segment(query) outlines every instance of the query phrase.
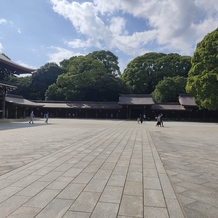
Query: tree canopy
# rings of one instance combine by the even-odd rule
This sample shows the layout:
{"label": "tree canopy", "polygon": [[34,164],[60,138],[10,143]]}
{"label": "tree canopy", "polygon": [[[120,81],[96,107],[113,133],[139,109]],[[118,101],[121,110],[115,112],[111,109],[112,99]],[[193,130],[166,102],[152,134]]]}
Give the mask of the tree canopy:
{"label": "tree canopy", "polygon": [[95,51],[91,53],[90,53],[87,55],[99,61],[104,64],[104,65],[107,70],[107,72],[114,74],[115,76],[119,76],[121,74],[118,61],[118,57],[113,54],[113,53],[109,51],[102,50],[100,51]]}
{"label": "tree canopy", "polygon": [[187,77],[189,69],[191,68],[191,57],[187,56],[181,56],[178,54],[173,53],[169,54],[151,52],[137,57],[130,62],[124,72],[121,77],[125,83],[131,87],[133,93],[144,93],[149,94],[153,92],[155,88],[159,81],[160,81],[165,77],[169,77],[180,76]]}
{"label": "tree canopy", "polygon": [[156,87],[153,93],[152,94],[153,97],[156,102],[174,102],[178,101],[178,94],[181,93],[185,93],[185,89],[186,83],[187,78],[181,76],[177,76],[175,77],[164,77],[164,79],[160,81],[159,82]]}
{"label": "tree canopy", "polygon": [[61,63],[62,67],[63,65],[66,73],[60,75],[57,79],[56,84],[51,84],[46,92],[46,99],[48,100],[52,99],[61,100],[69,100],[80,101],[84,100],[89,101],[118,101],[119,93],[128,91],[125,84],[118,78],[110,72],[108,72],[108,68],[100,61],[95,59],[90,55],[85,56],[73,57]]}
{"label": "tree canopy", "polygon": [[31,82],[30,84],[32,92],[32,99],[39,99],[44,100],[45,98],[45,93],[48,88],[48,86],[56,82],[57,76],[63,73],[63,69],[59,67],[56,63],[46,63],[45,65],[41,67],[34,73],[33,74],[31,78]]}
{"label": "tree canopy", "polygon": [[196,103],[199,107],[208,109],[209,110],[218,110],[218,94],[217,96],[218,90],[218,28],[210,33],[206,35],[202,41],[198,43],[195,51],[193,56],[191,60],[192,66],[188,74],[187,84],[186,87],[186,91],[194,96]]}

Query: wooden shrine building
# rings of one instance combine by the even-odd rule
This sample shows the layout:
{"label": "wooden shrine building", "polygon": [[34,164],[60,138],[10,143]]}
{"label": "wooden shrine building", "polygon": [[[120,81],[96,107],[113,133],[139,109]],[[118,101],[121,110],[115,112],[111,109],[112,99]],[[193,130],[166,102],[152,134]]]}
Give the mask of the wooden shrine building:
{"label": "wooden shrine building", "polygon": [[13,90],[17,88],[15,87],[17,86],[9,84],[4,81],[4,78],[9,75],[32,74],[31,73],[36,70],[28,68],[15,63],[16,62],[13,62],[4,55],[2,54],[0,54],[0,118],[7,118],[6,113],[6,96],[8,92]]}

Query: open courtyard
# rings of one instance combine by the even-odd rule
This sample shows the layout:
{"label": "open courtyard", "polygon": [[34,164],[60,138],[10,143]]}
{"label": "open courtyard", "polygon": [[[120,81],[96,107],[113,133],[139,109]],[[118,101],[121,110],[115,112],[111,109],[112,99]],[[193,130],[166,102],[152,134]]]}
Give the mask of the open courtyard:
{"label": "open courtyard", "polygon": [[135,121],[113,120],[67,119],[50,119],[47,125],[43,119],[36,119],[32,125],[27,122],[0,123],[0,218],[126,218],[213,218],[217,218],[218,206],[218,125],[214,123],[165,122],[163,127],[156,127],[154,121],[149,121],[139,124]]}

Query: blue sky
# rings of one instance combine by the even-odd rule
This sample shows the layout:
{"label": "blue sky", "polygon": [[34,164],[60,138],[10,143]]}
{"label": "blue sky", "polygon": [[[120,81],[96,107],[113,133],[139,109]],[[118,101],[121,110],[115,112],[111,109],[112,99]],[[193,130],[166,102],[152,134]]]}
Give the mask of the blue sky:
{"label": "blue sky", "polygon": [[148,52],[178,53],[182,55],[188,55],[192,56],[198,42],[202,40],[205,35],[218,27],[218,0],[212,0],[208,1],[204,0],[76,0],[0,0],[0,53],[6,54],[12,61],[31,68],[37,69],[49,62],[59,62],[72,56],[85,55],[93,51],[102,50],[110,50],[118,57],[119,65],[122,72],[131,60],[138,56]]}

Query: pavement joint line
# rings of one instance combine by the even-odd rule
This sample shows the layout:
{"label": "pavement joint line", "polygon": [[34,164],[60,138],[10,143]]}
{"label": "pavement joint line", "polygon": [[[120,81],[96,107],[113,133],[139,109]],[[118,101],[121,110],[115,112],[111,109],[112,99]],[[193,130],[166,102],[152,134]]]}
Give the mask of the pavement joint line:
{"label": "pavement joint line", "polygon": [[[161,174],[166,175],[166,176],[168,179],[170,185],[174,193],[175,197],[175,199],[173,198],[175,200],[176,200],[179,206],[177,209],[175,218],[186,218],[186,216],[182,206],[180,202],[168,176],[162,162],[155,145],[153,141],[149,131],[147,129],[147,134],[150,146],[151,146],[152,153],[158,174],[162,189],[163,193],[165,197],[165,202],[167,207],[168,213],[170,218],[172,218],[174,217],[169,214],[171,214],[169,210],[170,209],[168,204],[167,203],[167,199],[171,199],[166,196],[165,189],[163,186],[163,181],[161,176],[159,175]],[[164,172],[159,172],[159,170],[156,164],[157,159],[162,166],[162,170],[164,170]],[[155,153],[155,158],[154,156]],[[173,207],[172,209],[174,209]],[[179,212],[178,210],[179,209]]]}
{"label": "pavement joint line", "polygon": [[[32,166],[36,164],[36,163],[43,162],[41,161],[48,159],[46,158],[51,157],[65,150],[66,150],[73,146],[71,145],[67,145],[69,146],[60,149],[51,153],[52,154],[48,154],[40,158],[29,163],[15,169],[4,174],[0,176],[0,182],[3,179],[5,179],[15,174]],[[81,140],[85,141],[92,140],[89,137],[91,136],[87,136],[87,137]],[[75,147],[76,145],[80,145],[81,143],[81,141],[76,141],[78,142],[74,142]],[[92,137],[96,138],[99,136],[97,135],[96,137],[96,134],[92,134]],[[46,164],[48,165],[51,163],[49,162]],[[110,131],[108,130],[101,130],[104,131]],[[42,168],[46,166],[46,165],[42,167],[40,168]],[[77,149],[76,147],[74,150]]]}
{"label": "pavement joint line", "polygon": [[[51,213],[57,213],[57,206],[65,211],[61,218],[75,216],[95,216],[102,212],[117,218],[126,217],[141,217],[149,218],[154,216],[172,218],[178,218],[193,217],[195,213],[204,216],[216,217],[218,210],[215,206],[217,202],[216,184],[217,164],[216,160],[217,156],[217,124],[208,124],[181,122],[166,122],[164,128],[157,128],[152,121],[141,125],[134,121],[116,122],[91,120],[54,120],[54,125],[42,125],[27,127],[21,123],[10,127],[10,124],[6,124],[5,131],[0,131],[1,135],[0,143],[2,160],[0,183],[0,218],[13,217],[22,217],[26,210],[29,214],[29,218],[36,217],[55,217]],[[80,201],[88,196],[96,200],[99,192],[99,198],[92,206]],[[25,204],[36,208],[38,204],[43,206],[40,211],[32,208],[26,209]],[[44,202],[40,202],[39,196],[45,196]],[[111,212],[103,209],[104,207],[111,208]],[[77,187],[83,190],[77,192]],[[60,196],[54,195],[63,192]],[[87,194],[88,191],[95,194]],[[83,214],[91,210],[91,213]],[[84,190],[89,183],[88,189]],[[19,190],[24,190],[18,194]]]}
{"label": "pavement joint line", "polygon": [[[110,176],[107,181],[104,187],[104,188],[101,193],[98,199],[98,202],[102,202],[100,201],[99,201],[110,179],[112,174],[113,174],[115,168],[116,168],[118,162],[117,160],[116,164],[113,169]],[[126,145],[127,147],[128,140],[127,140],[124,147],[123,148],[123,149],[118,159],[120,158],[122,154],[125,149]],[[121,204],[122,199],[123,198],[121,197],[117,212],[118,213],[119,213],[119,211]],[[101,165],[98,170],[99,170],[107,160],[110,156],[110,154],[106,160],[105,158],[105,160]],[[119,143],[116,144],[119,144],[123,139],[124,138],[126,137],[124,136],[128,134],[126,133],[125,133],[123,137],[119,140]],[[97,206],[97,202],[93,209],[93,211],[92,211],[90,216],[92,216],[92,215],[94,211]],[[82,191],[79,196],[78,194],[78,196],[73,203],[77,200],[82,193]],[[124,185],[122,193],[122,195],[123,197],[123,195],[125,184]],[[94,177],[97,173],[98,171],[93,175],[92,179],[93,177],[94,179]],[[84,189],[85,191],[85,187],[86,188],[88,184],[84,187],[83,191]],[[117,147],[117,146],[112,150],[114,151]],[[126,179],[127,177],[128,172],[126,175]],[[125,178],[125,182],[126,184],[126,180]],[[114,203],[112,204],[116,204],[118,203]],[[112,140],[114,141],[117,139]],[[130,134],[129,138],[131,136]],[[108,144],[107,148],[109,146]],[[101,154],[103,152],[102,150]],[[71,207],[73,205],[72,203]],[[86,169],[85,167],[84,170]],[[118,216],[118,214],[116,215]],[[124,130],[123,131],[124,133]],[[111,153],[112,155],[112,152]]]}

